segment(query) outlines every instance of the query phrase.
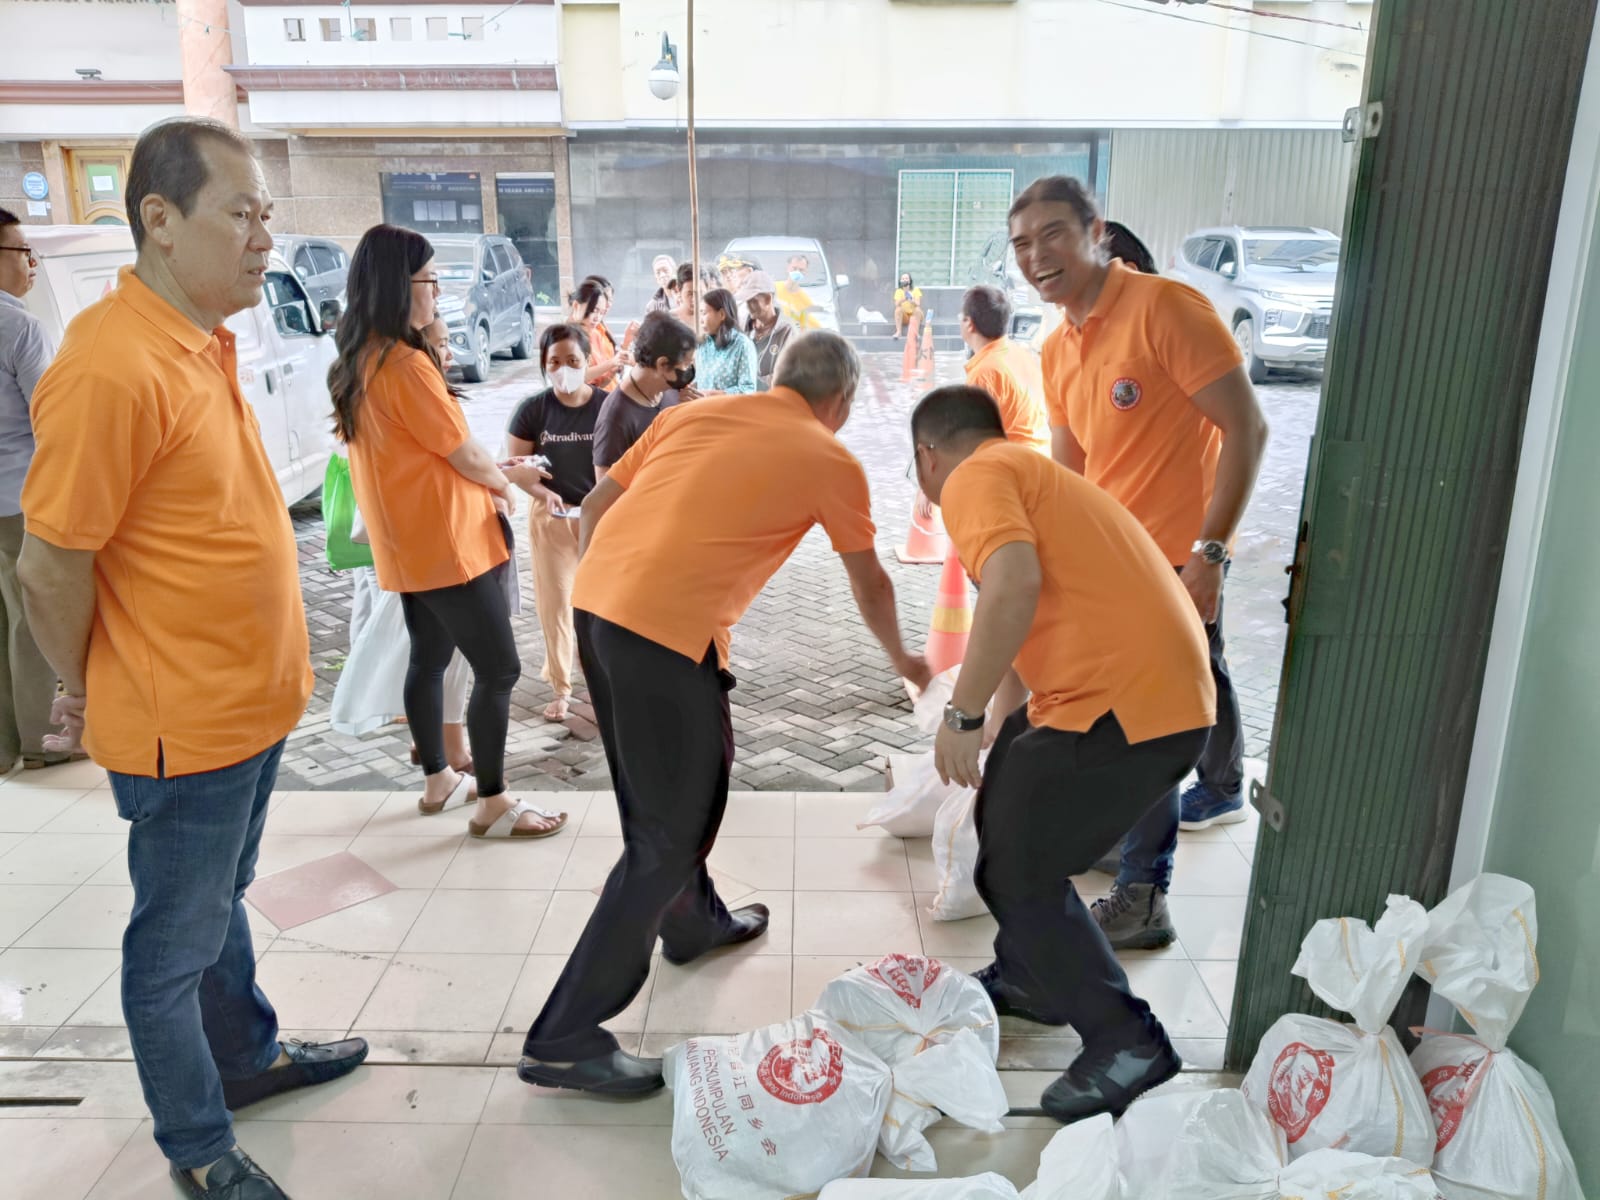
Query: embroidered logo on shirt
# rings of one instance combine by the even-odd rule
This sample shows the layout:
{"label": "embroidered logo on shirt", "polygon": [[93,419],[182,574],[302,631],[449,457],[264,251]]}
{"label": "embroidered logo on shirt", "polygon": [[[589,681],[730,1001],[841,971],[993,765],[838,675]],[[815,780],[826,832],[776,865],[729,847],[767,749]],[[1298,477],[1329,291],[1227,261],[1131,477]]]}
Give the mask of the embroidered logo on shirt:
{"label": "embroidered logo on shirt", "polygon": [[1114,407],[1122,411],[1130,410],[1138,404],[1142,396],[1142,389],[1138,381],[1126,377],[1116,380],[1111,389],[1111,401]]}

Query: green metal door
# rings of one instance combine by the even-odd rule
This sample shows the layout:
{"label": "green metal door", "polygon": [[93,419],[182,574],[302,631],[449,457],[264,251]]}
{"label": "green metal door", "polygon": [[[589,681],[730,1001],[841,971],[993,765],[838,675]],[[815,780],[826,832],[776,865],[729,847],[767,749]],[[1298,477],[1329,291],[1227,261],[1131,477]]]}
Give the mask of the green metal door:
{"label": "green metal door", "polygon": [[[1371,39],[1361,140],[1345,229],[1343,267],[1322,405],[1312,450],[1270,772],[1261,805],[1271,824],[1260,836],[1231,1027],[1228,1065],[1242,1069],[1268,1025],[1287,1010],[1317,1010],[1307,988],[1288,973],[1311,922],[1332,915],[1378,916],[1390,891],[1434,904],[1446,886],[1476,717],[1556,221],[1595,0],[1379,0]],[[1415,995],[1398,1016],[1402,1025],[1420,1016]]]}

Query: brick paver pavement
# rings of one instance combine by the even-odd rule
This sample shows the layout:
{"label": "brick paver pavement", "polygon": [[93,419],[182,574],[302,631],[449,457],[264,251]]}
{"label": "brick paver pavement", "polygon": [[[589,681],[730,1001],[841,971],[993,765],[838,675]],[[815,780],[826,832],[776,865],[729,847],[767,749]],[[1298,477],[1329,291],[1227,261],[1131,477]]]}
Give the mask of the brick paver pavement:
{"label": "brick paver pavement", "polygon": [[[812,531],[734,631],[733,670],[741,684],[733,694],[736,740],[735,787],[781,790],[881,790],[885,756],[926,744],[910,723],[906,694],[856,613],[844,570],[820,531]],[[1319,386],[1310,381],[1275,383],[1259,390],[1274,434],[1263,475],[1241,531],[1228,596],[1229,651],[1244,711],[1249,756],[1266,755],[1284,640],[1283,598]],[[417,782],[404,726],[392,726],[361,739],[338,735],[328,725],[329,705],[347,650],[351,580],[326,568],[319,511],[313,503],[294,511],[317,684],[308,712],[289,741],[278,786],[285,789],[396,789]],[[926,631],[939,572],[936,567],[899,565],[892,549],[905,535],[915,486],[905,477],[910,455],[907,416],[922,389],[899,383],[899,355],[869,354],[863,389],[842,439],[868,468],[882,556],[896,585],[903,630],[918,644]],[[572,721],[551,726],[539,716],[551,693],[538,677],[544,645],[532,607],[525,546],[520,548],[526,614],[515,622],[524,670],[512,702],[507,779],[525,788],[589,790],[611,786],[581,684]],[[539,386],[536,367],[497,360],[490,382],[468,390],[467,411],[475,434],[496,449],[516,401]],[[940,382],[961,380],[961,356],[942,355],[937,365]]]}

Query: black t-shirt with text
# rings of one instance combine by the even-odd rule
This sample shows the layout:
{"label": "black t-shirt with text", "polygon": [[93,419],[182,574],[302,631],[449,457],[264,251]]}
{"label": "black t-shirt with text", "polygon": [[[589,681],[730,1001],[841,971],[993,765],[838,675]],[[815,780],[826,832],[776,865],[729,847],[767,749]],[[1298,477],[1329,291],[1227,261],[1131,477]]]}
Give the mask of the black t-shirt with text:
{"label": "black t-shirt with text", "polygon": [[508,429],[509,435],[534,443],[536,453],[544,454],[551,462],[552,478],[546,485],[570,506],[579,505],[595,485],[594,452],[596,426],[608,393],[596,388],[587,403],[579,407],[566,407],[557,398],[553,389],[547,389],[523,401],[512,416]]}
{"label": "black t-shirt with text", "polygon": [[594,465],[608,470],[618,462],[642,435],[661,411],[680,403],[680,393],[672,388],[662,393],[659,405],[654,407],[643,405],[632,399],[619,387],[608,396],[598,422],[593,447]]}

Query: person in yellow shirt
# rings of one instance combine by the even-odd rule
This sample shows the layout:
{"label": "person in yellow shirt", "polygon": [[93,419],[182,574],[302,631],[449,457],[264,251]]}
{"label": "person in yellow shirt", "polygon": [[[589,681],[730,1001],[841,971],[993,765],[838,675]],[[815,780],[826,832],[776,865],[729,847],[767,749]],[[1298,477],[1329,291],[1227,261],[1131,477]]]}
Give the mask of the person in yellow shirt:
{"label": "person in yellow shirt", "polygon": [[787,276],[777,283],[776,298],[778,302],[802,331],[820,328],[820,324],[812,312],[814,302],[803,286],[810,274],[810,261],[807,255],[799,254],[790,257],[787,266]]}
{"label": "person in yellow shirt", "polygon": [[1051,437],[1042,370],[1038,355],[1007,337],[1012,311],[1006,295],[997,287],[980,285],[969,289],[963,298],[960,322],[961,336],[971,355],[964,367],[969,384],[987,392],[995,401],[1000,410],[1007,440],[1028,446],[1049,457],[1051,450]]}
{"label": "person in yellow shirt", "polygon": [[900,277],[899,286],[894,294],[894,305],[895,337],[899,338],[914,317],[920,319],[922,312],[922,289],[915,286],[912,275],[908,272],[903,272]]}

